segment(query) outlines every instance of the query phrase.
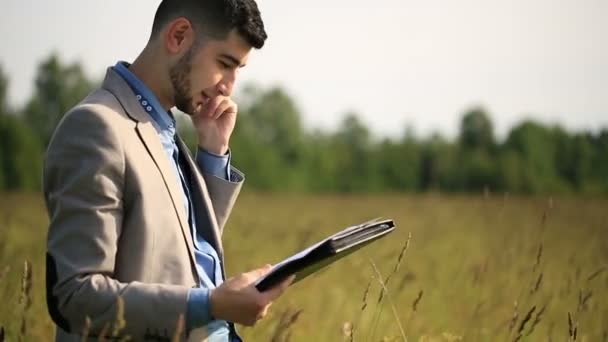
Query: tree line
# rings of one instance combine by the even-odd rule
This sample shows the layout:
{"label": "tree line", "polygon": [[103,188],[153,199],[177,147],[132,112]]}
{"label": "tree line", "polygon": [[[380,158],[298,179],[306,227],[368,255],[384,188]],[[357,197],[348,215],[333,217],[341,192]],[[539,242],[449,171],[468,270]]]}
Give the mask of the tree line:
{"label": "tree line", "polygon": [[[429,191],[462,192],[559,193],[608,194],[608,129],[604,128],[598,132],[569,132],[558,126],[549,126],[530,120],[514,125],[503,141],[497,141],[490,116],[483,108],[474,108],[463,114],[457,138],[450,141],[438,134],[420,139],[409,129],[399,138],[375,138],[354,112],[347,113],[336,131],[308,130],[303,127],[300,113],[293,98],[280,87],[262,89],[253,85],[247,85],[238,100],[240,109],[238,123],[232,138],[233,164],[246,173],[248,188],[265,191],[300,192],[420,192]],[[79,63],[66,64],[54,53],[38,66],[33,96],[20,108],[11,108],[7,100],[8,79],[0,67],[0,191],[40,190],[44,151],[53,131],[63,114],[84,97],[99,83],[87,76]],[[194,149],[195,138],[186,116],[178,116],[181,137]]]}

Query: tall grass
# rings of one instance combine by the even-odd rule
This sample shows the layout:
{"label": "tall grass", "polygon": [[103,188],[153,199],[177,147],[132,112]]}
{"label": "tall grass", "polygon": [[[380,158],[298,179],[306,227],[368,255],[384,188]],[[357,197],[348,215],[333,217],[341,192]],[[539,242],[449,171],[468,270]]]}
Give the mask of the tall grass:
{"label": "tall grass", "polygon": [[[228,274],[245,271],[269,262],[275,262],[342,227],[379,215],[395,219],[398,229],[386,238],[339,262],[320,274],[295,285],[275,304],[266,318],[253,328],[239,327],[240,334],[248,341],[298,342],[303,341],[508,341],[608,341],[608,211],[608,200],[595,198],[520,198],[505,196],[451,197],[436,194],[409,196],[388,195],[366,196],[313,196],[245,194],[235,208],[224,237]],[[53,341],[54,327],[47,313],[44,295],[44,258],[47,221],[39,194],[2,194],[0,198],[0,299],[0,341]],[[104,335],[130,339],[122,334],[126,322],[121,319],[124,306],[117,298],[117,319],[105,329]],[[179,340],[184,327],[180,319],[173,341]]]}

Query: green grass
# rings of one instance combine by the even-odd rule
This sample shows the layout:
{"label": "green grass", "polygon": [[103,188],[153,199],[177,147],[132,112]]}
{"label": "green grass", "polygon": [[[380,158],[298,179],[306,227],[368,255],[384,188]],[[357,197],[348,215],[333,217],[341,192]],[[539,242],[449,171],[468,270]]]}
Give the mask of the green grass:
{"label": "green grass", "polygon": [[[244,193],[238,202],[224,236],[228,274],[234,274],[277,261],[341,228],[378,216],[394,218],[398,229],[389,236],[335,264],[320,274],[295,285],[273,306],[270,315],[253,328],[240,327],[239,332],[248,341],[271,341],[277,330],[283,331],[274,341],[345,341],[343,329],[345,323],[355,324],[355,341],[399,340],[400,332],[389,301],[378,302],[381,287],[370,264],[371,259],[385,278],[392,271],[410,231],[413,237],[399,269],[388,285],[389,295],[409,341],[513,341],[528,311],[535,305],[535,310],[524,327],[521,341],[567,341],[569,337],[568,316],[569,311],[577,328],[577,341],[608,341],[608,200],[595,198],[534,198],[491,196],[400,195],[348,196],[277,195]],[[39,194],[1,194],[0,199],[0,277],[5,267],[10,267],[6,277],[0,280],[0,325],[5,327],[8,341],[15,340],[20,328],[22,312],[19,302],[23,264],[26,259],[33,263],[32,305],[27,314],[27,340],[52,341],[53,326],[46,311],[44,291],[44,260],[47,217]],[[361,312],[363,293],[372,280],[365,310]],[[546,308],[530,335],[526,336],[542,307]],[[414,313],[411,305],[422,290],[423,294]],[[302,310],[288,329],[285,320]],[[537,258],[540,244],[543,252],[537,265]],[[542,273],[539,289],[533,290]],[[591,293],[582,306],[579,297],[586,298]],[[589,279],[598,269],[600,273]]]}

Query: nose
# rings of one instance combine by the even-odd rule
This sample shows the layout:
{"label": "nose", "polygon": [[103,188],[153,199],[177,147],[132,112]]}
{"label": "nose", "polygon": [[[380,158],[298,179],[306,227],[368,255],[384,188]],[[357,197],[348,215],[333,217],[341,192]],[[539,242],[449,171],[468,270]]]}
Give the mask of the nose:
{"label": "nose", "polygon": [[233,86],[230,84],[224,83],[220,83],[218,86],[218,90],[219,94],[223,96],[228,97],[231,95]]}
{"label": "nose", "polygon": [[226,96],[227,97],[231,95],[236,81],[236,71],[234,71],[224,76],[222,80],[218,85],[218,91],[222,96]]}

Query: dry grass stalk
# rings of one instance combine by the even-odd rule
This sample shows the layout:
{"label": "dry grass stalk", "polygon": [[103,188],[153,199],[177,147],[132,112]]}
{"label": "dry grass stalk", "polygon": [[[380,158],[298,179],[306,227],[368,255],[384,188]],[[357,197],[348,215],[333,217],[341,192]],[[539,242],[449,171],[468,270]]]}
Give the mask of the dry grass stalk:
{"label": "dry grass stalk", "polygon": [[588,282],[592,281],[595,278],[605,271],[606,267],[601,267],[601,268],[597,270],[588,276],[586,280]]}
{"label": "dry grass stalk", "polygon": [[576,341],[577,335],[577,324],[573,321],[572,316],[570,312],[568,312],[568,315],[569,341]]}
{"label": "dry grass stalk", "polygon": [[552,320],[549,324],[547,334],[547,341],[549,342],[553,342],[553,334],[555,326],[555,322],[553,321]]}
{"label": "dry grass stalk", "polygon": [[[394,267],[391,273],[387,276],[387,280],[382,283],[387,287],[390,280],[396,273],[399,269],[402,261],[409,247],[412,235],[409,231],[408,237],[401,250],[398,256]],[[376,327],[379,323],[383,308],[382,303],[384,298],[385,292],[382,288],[378,297],[377,303],[377,307],[374,322],[371,329],[372,339],[375,334]],[[376,265],[370,260],[370,261],[374,267]]]}
{"label": "dry grass stalk", "polygon": [[530,336],[533,332],[536,327],[540,322],[543,314],[546,309],[547,304],[546,304],[542,306],[542,307],[537,313],[533,322],[526,336]]}
{"label": "dry grass stalk", "polygon": [[180,314],[177,322],[176,329],[172,338],[172,342],[178,342],[181,340],[181,336],[184,331],[185,322],[184,315],[182,314]]}
{"label": "dry grass stalk", "polygon": [[403,341],[407,342],[407,338],[396,309],[389,292],[385,282],[384,282],[380,273],[377,267],[374,262],[370,258],[370,263],[376,275],[377,279],[381,286],[383,291],[388,299],[396,321],[402,337]]}
{"label": "dry grass stalk", "polygon": [[372,280],[370,279],[366,288],[363,295],[362,302],[361,312],[362,312],[366,309],[367,305],[367,299],[370,292],[371,284]]}
{"label": "dry grass stalk", "polygon": [[101,342],[105,342],[106,340],[106,334],[107,336],[109,329],[110,331],[110,323],[108,322],[106,323],[105,323],[100,332],[98,337],[98,341]]}
{"label": "dry grass stalk", "polygon": [[510,321],[509,326],[509,330],[508,328],[509,333],[511,333],[517,322],[519,318],[518,303],[516,300],[514,303],[514,310],[513,315]]}
{"label": "dry grass stalk", "polygon": [[81,336],[81,340],[82,342],[86,342],[90,333],[91,325],[91,321],[90,317],[86,316],[85,319],[85,323],[83,329],[82,335]]}
{"label": "dry grass stalk", "polygon": [[417,311],[418,306],[422,298],[423,294],[423,290],[420,290],[417,296],[412,303],[412,310],[408,318],[406,325],[406,330],[409,330],[410,326],[411,323]]}
{"label": "dry grass stalk", "polygon": [[548,212],[544,211],[542,216],[541,223],[544,226],[546,222],[547,218],[547,213]]}
{"label": "dry grass stalk", "polygon": [[592,296],[592,291],[590,290],[585,294],[583,294],[583,290],[580,290],[579,293],[578,302],[577,313],[579,313],[583,311],[586,311],[588,302]]}
{"label": "dry grass stalk", "polygon": [[536,283],[535,281],[535,285],[532,288],[530,294],[533,294],[537,292],[540,288],[542,283],[543,277],[543,273],[541,272],[538,277]]}
{"label": "dry grass stalk", "polygon": [[289,330],[286,335],[284,341],[284,342],[288,342],[291,341],[292,334],[292,330]]}
{"label": "dry grass stalk", "polygon": [[0,282],[2,282],[4,278],[5,278],[10,270],[10,266],[6,266],[2,271],[1,273],[0,271]]}
{"label": "dry grass stalk", "polygon": [[[546,225],[547,217],[548,217],[547,210],[545,209],[542,216],[540,230],[540,235],[543,236],[546,229]],[[552,207],[552,202],[550,202],[550,207]]]}
{"label": "dry grass stalk", "polygon": [[31,283],[32,279],[31,264],[27,259],[24,263],[24,267],[22,275],[22,279],[21,295],[18,303],[23,305],[28,308],[30,303],[29,304],[30,299],[29,297],[31,290]]}
{"label": "dry grass stalk", "polygon": [[413,301],[412,306],[412,311],[415,312],[417,311],[417,309],[419,302],[420,302],[423,295],[423,290],[420,290],[415,300]]}
{"label": "dry grass stalk", "polygon": [[27,333],[27,313],[31,305],[31,299],[32,277],[31,263],[27,259],[24,263],[24,267],[22,277],[22,282],[21,293],[19,301],[19,304],[23,306],[22,318],[20,328],[18,340],[23,341]]}
{"label": "dry grass stalk", "polygon": [[541,243],[540,242],[539,247],[537,253],[536,259],[535,263],[533,267],[533,271],[536,271],[537,268],[540,264],[542,256],[543,250],[543,244]]}
{"label": "dry grass stalk", "polygon": [[118,337],[120,333],[126,326],[126,322],[124,318],[124,299],[118,295],[117,300],[116,307],[116,316],[115,321],[113,325],[113,329],[111,337]]}
{"label": "dry grass stalk", "polygon": [[352,322],[344,322],[342,326],[342,330],[343,336],[345,341],[352,342],[354,341],[354,326]]}
{"label": "dry grass stalk", "polygon": [[401,250],[396,263],[392,271],[387,277],[384,284],[388,285],[393,275],[399,270],[402,260],[404,257],[409,247],[412,235],[409,231],[408,236],[408,237],[404,245]]}
{"label": "dry grass stalk", "polygon": [[303,310],[302,309],[296,310],[292,314],[288,308],[281,316],[279,323],[271,339],[271,342],[287,342],[291,335],[289,331],[295,322],[296,322]]}
{"label": "dry grass stalk", "polygon": [[523,336],[523,332],[527,323],[529,322],[535,310],[536,310],[536,306],[533,306],[528,312],[521,322],[515,338],[514,341],[515,342],[519,341]]}
{"label": "dry grass stalk", "polygon": [[350,342],[354,341],[354,337],[355,331],[358,327],[363,313],[367,307],[368,306],[367,301],[370,292],[372,281],[372,279],[370,279],[363,294],[361,310],[359,311],[355,324],[351,323],[351,328],[349,340]]}

